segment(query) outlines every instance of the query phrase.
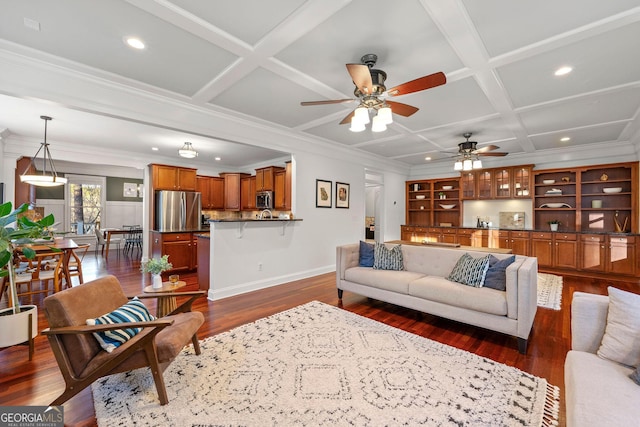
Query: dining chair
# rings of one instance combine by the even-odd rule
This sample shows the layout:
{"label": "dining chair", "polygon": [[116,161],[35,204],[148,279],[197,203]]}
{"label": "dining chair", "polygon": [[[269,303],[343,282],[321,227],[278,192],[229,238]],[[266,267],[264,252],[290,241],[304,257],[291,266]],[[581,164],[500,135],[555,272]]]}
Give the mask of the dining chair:
{"label": "dining chair", "polygon": [[[23,297],[28,297],[28,304],[33,303],[33,295],[54,293],[60,290],[62,281],[62,260],[63,256],[62,252],[45,251],[37,253],[33,259],[29,260],[21,256],[20,265],[16,273],[16,285],[18,298]],[[9,280],[6,277],[2,280]]]}
{"label": "dining chair", "polygon": [[[88,250],[91,245],[87,243],[78,245],[78,248],[72,251],[68,266],[69,272],[69,276],[72,277],[77,276],[80,284],[84,284],[82,269],[82,263],[86,254],[87,254]],[[70,287],[73,285],[70,283],[66,283],[66,287]]]}
{"label": "dining chair", "polygon": [[[103,235],[101,230],[97,228],[94,229],[97,241],[96,242],[95,253],[97,257],[98,246],[101,246],[101,254],[104,255],[104,251],[106,246],[106,241]],[[118,238],[114,239],[112,238],[109,243],[109,245],[117,245],[118,258],[120,253],[120,245],[122,240]]]}
{"label": "dining chair", "polygon": [[125,235],[125,243],[123,252],[127,255],[130,251],[132,255],[134,249],[139,249],[142,253],[142,229],[140,225],[123,225],[123,229],[127,229],[128,231]]}

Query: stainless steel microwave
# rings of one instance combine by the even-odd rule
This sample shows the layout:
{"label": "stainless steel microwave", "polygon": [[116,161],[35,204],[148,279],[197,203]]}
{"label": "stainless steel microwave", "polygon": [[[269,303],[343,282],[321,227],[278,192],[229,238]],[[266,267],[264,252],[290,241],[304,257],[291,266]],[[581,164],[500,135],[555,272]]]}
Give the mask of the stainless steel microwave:
{"label": "stainless steel microwave", "polygon": [[256,193],[256,205],[257,209],[273,209],[273,191],[260,191]]}

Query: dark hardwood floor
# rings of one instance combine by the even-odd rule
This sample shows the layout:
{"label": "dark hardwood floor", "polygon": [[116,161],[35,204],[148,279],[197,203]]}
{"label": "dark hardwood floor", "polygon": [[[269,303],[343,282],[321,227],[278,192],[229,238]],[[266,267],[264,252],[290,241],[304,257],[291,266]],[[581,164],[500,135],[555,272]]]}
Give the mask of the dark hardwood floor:
{"label": "dark hardwood floor", "polygon": [[[560,425],[564,425],[564,391],[563,368],[565,356],[570,346],[570,307],[571,295],[575,290],[605,295],[608,285],[640,294],[638,283],[568,276],[564,277],[562,310],[538,309],[527,355],[518,354],[515,338],[407,309],[346,292],[342,301],[337,298],[334,272],[213,302],[203,298],[194,304],[194,309],[205,313],[205,323],[198,333],[201,338],[213,335],[313,300],[317,300],[440,342],[466,350],[544,378],[562,389]],[[37,336],[33,361],[28,361],[28,347],[20,345],[0,350],[0,405],[47,405],[63,391],[64,383],[46,338]],[[107,274],[118,276],[128,296],[141,293],[148,280],[139,270],[139,262],[112,250],[108,261],[90,254],[85,259],[83,266],[85,281]],[[90,389],[86,389],[64,405],[65,424],[72,426],[95,426],[96,422]],[[187,282],[187,290],[197,290],[197,274],[181,274],[181,279]],[[43,312],[39,310],[39,330],[48,327]],[[0,307],[6,306],[6,296],[3,296]],[[41,307],[41,299],[33,301]]]}

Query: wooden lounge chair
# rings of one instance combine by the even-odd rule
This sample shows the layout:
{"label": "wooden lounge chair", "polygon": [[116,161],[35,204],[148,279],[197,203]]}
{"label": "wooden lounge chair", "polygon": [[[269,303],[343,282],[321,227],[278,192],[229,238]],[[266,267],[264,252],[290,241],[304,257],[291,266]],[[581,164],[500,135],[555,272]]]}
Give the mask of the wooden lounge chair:
{"label": "wooden lounge chair", "polygon": [[[104,376],[148,366],[153,376],[161,405],[168,404],[168,399],[162,372],[190,341],[193,345],[197,355],[201,353],[196,332],[204,321],[203,313],[191,311],[192,302],[197,298],[204,295],[205,291],[177,292],[171,296],[188,298],[167,316],[153,321],[88,326],[85,320],[96,318],[119,308],[128,302],[129,298],[124,295],[118,279],[113,276],[105,276],[78,286],[72,287],[45,298],[44,308],[50,327],[42,332],[48,339],[66,384],[65,391],[50,404],[53,406],[62,404],[98,379]],[[128,327],[143,327],[142,331],[111,352],[104,351],[92,333],[99,331],[123,329]],[[140,295],[140,299],[148,296]],[[153,298],[158,295],[150,294]]]}

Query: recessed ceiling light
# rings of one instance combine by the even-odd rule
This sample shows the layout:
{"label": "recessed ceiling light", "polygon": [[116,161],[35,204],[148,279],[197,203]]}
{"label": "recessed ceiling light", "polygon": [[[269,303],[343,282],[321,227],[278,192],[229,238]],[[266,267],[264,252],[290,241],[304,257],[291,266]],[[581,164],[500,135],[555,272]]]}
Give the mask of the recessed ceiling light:
{"label": "recessed ceiling light", "polygon": [[568,74],[572,71],[572,67],[568,66],[562,66],[555,71],[554,75],[557,76],[562,76]]}
{"label": "recessed ceiling light", "polygon": [[564,137],[559,140],[562,142],[566,142],[572,139],[569,137]]}
{"label": "recessed ceiling light", "polygon": [[217,161],[220,161],[222,159],[219,157],[215,157],[216,162]]}
{"label": "recessed ceiling light", "polygon": [[157,147],[152,147],[151,149],[154,151],[158,151],[160,149]]}
{"label": "recessed ceiling light", "polygon": [[427,161],[429,161],[433,158],[429,157],[425,157],[426,162]]}
{"label": "recessed ceiling light", "polygon": [[136,49],[141,50],[145,48],[145,44],[144,43],[141,39],[134,37],[125,37],[125,43],[129,46]]}

